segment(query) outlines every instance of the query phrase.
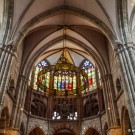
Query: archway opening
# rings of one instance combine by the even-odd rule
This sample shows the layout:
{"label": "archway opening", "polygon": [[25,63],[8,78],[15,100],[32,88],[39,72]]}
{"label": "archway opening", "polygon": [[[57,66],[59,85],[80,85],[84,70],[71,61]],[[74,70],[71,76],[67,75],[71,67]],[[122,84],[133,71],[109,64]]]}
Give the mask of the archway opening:
{"label": "archway opening", "polygon": [[45,135],[43,131],[38,127],[34,128],[29,134],[30,135]]}
{"label": "archway opening", "polygon": [[85,135],[100,135],[98,131],[96,129],[90,128],[86,131]]}
{"label": "archway opening", "polygon": [[53,134],[56,135],[75,135],[73,132],[67,129],[62,129],[60,130]]}
{"label": "archway opening", "polygon": [[133,135],[132,130],[131,124],[129,116],[128,110],[124,108],[122,111],[122,135]]}

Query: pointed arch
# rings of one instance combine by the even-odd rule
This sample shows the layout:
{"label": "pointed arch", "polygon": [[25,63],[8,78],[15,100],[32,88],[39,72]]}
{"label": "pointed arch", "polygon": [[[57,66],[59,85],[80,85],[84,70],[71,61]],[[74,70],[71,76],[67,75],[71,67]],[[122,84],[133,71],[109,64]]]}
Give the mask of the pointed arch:
{"label": "pointed arch", "polygon": [[91,128],[87,129],[84,135],[100,135],[100,133],[94,128]]}
{"label": "pointed arch", "polygon": [[[85,20],[89,21],[97,25],[98,25],[98,26],[108,38],[110,42],[111,40],[112,45],[114,45],[115,41],[116,39],[117,41],[117,38],[115,34],[108,28],[108,26],[99,19],[91,14],[83,10],[73,7],[65,5],[62,6],[56,7],[54,8],[41,13],[33,18],[28,22],[26,24],[19,32],[15,41],[15,46],[18,46],[30,30],[32,26],[33,27],[34,26],[43,20],[56,15],[63,13],[63,12],[66,13],[81,17],[82,18]],[[11,40],[13,40],[12,38]]]}
{"label": "pointed arch", "polygon": [[126,107],[122,107],[121,118],[122,131],[122,135],[134,135],[132,133],[127,130],[132,129],[129,115],[128,110],[127,111]]}
{"label": "pointed arch", "polygon": [[44,131],[40,128],[39,127],[35,127],[33,130],[32,129],[28,135],[45,135]]}
{"label": "pointed arch", "polygon": [[[78,131],[76,127],[73,127],[72,125],[69,125],[69,124],[63,123],[63,124],[57,124],[58,125],[53,128],[53,130],[52,130],[52,135],[61,135],[59,134],[60,133],[66,130],[66,132],[71,133],[69,135],[78,135],[79,134],[79,130]],[[68,135],[68,134],[67,135]]]}

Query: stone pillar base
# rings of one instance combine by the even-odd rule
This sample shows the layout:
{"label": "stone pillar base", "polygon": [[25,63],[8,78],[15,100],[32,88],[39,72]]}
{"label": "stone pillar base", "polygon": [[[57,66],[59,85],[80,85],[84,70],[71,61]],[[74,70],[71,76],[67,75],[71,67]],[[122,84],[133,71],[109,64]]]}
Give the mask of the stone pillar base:
{"label": "stone pillar base", "polygon": [[107,135],[122,135],[121,128],[122,127],[112,127],[114,128],[109,128],[107,132]]}
{"label": "stone pillar base", "polygon": [[19,129],[15,128],[10,128],[6,130],[6,135],[20,135],[20,133]]}

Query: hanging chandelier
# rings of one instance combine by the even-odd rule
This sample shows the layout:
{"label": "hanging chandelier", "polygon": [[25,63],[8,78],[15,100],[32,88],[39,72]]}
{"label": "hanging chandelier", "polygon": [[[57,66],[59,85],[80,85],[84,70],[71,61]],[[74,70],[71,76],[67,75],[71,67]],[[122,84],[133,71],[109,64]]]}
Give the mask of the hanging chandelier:
{"label": "hanging chandelier", "polygon": [[[37,86],[43,91],[48,94],[64,96],[75,95],[81,94],[81,92],[89,87],[88,82],[88,76],[85,72],[85,71],[77,67],[70,63],[66,57],[64,55],[64,53],[63,53],[56,63],[56,64],[51,66],[47,68],[43,68],[38,74],[37,81]],[[51,76],[50,77],[50,84],[47,88],[46,83],[47,75]]]}
{"label": "hanging chandelier", "polygon": [[[39,89],[40,87],[41,91],[43,91],[48,94],[64,96],[75,95],[81,94],[84,90],[88,89],[89,86],[88,81],[88,76],[85,72],[85,71],[77,67],[71,63],[69,61],[67,57],[66,59],[66,51],[69,49],[67,49],[65,44],[65,40],[63,40],[63,52],[62,54],[56,63],[56,64],[53,65],[47,68],[44,67],[38,74],[37,81],[37,85]],[[65,34],[66,35],[67,26],[64,26],[63,29],[63,38]],[[50,78],[50,79],[47,83],[47,79]]]}

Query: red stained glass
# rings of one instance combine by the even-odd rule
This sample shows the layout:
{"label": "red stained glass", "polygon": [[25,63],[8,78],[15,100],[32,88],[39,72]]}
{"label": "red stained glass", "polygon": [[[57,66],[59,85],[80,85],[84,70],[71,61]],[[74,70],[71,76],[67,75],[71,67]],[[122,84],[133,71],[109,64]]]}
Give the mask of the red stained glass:
{"label": "red stained glass", "polygon": [[90,78],[89,81],[89,85],[92,85],[92,78]]}

